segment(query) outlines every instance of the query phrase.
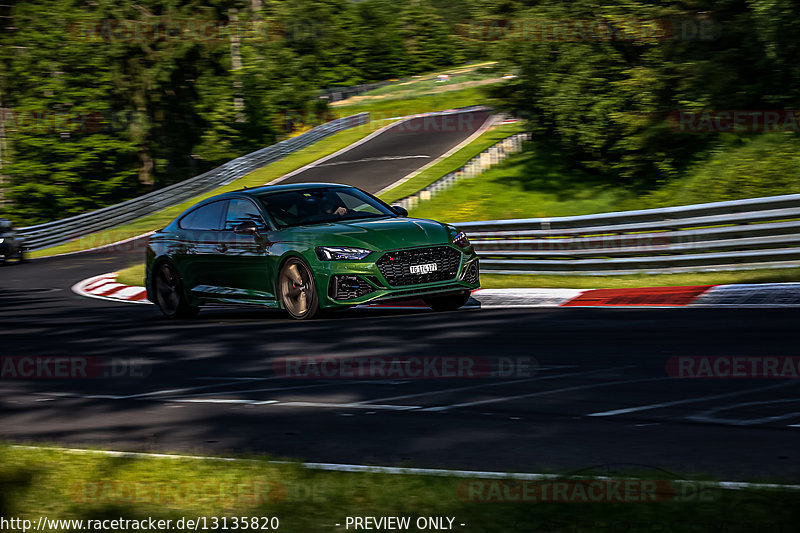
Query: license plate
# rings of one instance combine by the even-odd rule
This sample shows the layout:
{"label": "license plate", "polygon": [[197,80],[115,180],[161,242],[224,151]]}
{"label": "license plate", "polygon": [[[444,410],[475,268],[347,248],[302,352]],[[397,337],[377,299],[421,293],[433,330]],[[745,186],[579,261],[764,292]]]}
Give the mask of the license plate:
{"label": "license plate", "polygon": [[429,264],[413,265],[410,266],[410,273],[415,274],[427,274],[438,270],[438,267],[436,263],[427,263]]}

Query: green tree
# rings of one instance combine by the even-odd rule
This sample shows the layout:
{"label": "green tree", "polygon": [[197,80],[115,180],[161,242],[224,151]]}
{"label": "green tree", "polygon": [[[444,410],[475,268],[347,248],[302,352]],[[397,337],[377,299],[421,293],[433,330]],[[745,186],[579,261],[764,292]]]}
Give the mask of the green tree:
{"label": "green tree", "polygon": [[410,71],[415,72],[421,72],[456,63],[462,59],[459,55],[454,39],[443,19],[428,0],[410,0],[400,16],[403,28],[401,32],[410,61]]}

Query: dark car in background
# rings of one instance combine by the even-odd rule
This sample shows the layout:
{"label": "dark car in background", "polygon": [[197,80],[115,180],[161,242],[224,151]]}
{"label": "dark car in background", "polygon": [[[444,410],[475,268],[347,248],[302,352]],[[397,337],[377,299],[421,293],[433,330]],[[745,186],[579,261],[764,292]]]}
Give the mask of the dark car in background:
{"label": "dark car in background", "polygon": [[10,259],[16,259],[22,263],[25,259],[24,238],[18,235],[14,229],[12,222],[7,219],[0,219],[0,266]]}
{"label": "dark car in background", "polygon": [[285,309],[292,318],[303,319],[317,315],[320,310],[402,299],[421,299],[434,310],[455,310],[467,303],[471,290],[479,287],[479,259],[465,234],[452,226],[431,220],[408,218],[404,208],[392,207],[356,187],[321,183],[304,183],[247,189],[215,196],[196,205],[150,237],[146,252],[146,280],[149,297],[167,317],[194,316],[202,303],[249,304]]}

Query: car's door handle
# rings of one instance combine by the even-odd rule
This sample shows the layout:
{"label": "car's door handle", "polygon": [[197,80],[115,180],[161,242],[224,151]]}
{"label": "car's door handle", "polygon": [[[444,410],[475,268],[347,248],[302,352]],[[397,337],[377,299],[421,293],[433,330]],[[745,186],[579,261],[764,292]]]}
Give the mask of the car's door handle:
{"label": "car's door handle", "polygon": [[216,250],[221,253],[225,253],[228,249],[227,245],[223,244],[219,244],[216,246]]}

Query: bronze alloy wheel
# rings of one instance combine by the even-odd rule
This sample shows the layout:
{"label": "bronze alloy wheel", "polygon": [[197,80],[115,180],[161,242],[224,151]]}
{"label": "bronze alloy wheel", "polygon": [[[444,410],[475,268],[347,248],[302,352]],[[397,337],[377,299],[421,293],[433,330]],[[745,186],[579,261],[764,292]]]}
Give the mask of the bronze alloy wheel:
{"label": "bronze alloy wheel", "polygon": [[183,292],[182,285],[178,274],[174,266],[167,262],[164,262],[157,266],[153,276],[153,282],[151,285],[155,293],[154,300],[156,304],[164,315],[169,318],[189,318],[197,315],[199,308],[189,305]]}
{"label": "bronze alloy wheel", "polygon": [[308,266],[298,258],[290,258],[282,267],[279,276],[279,293],[284,307],[291,317],[297,319],[308,319],[316,316],[319,310],[319,306],[314,279]]}

